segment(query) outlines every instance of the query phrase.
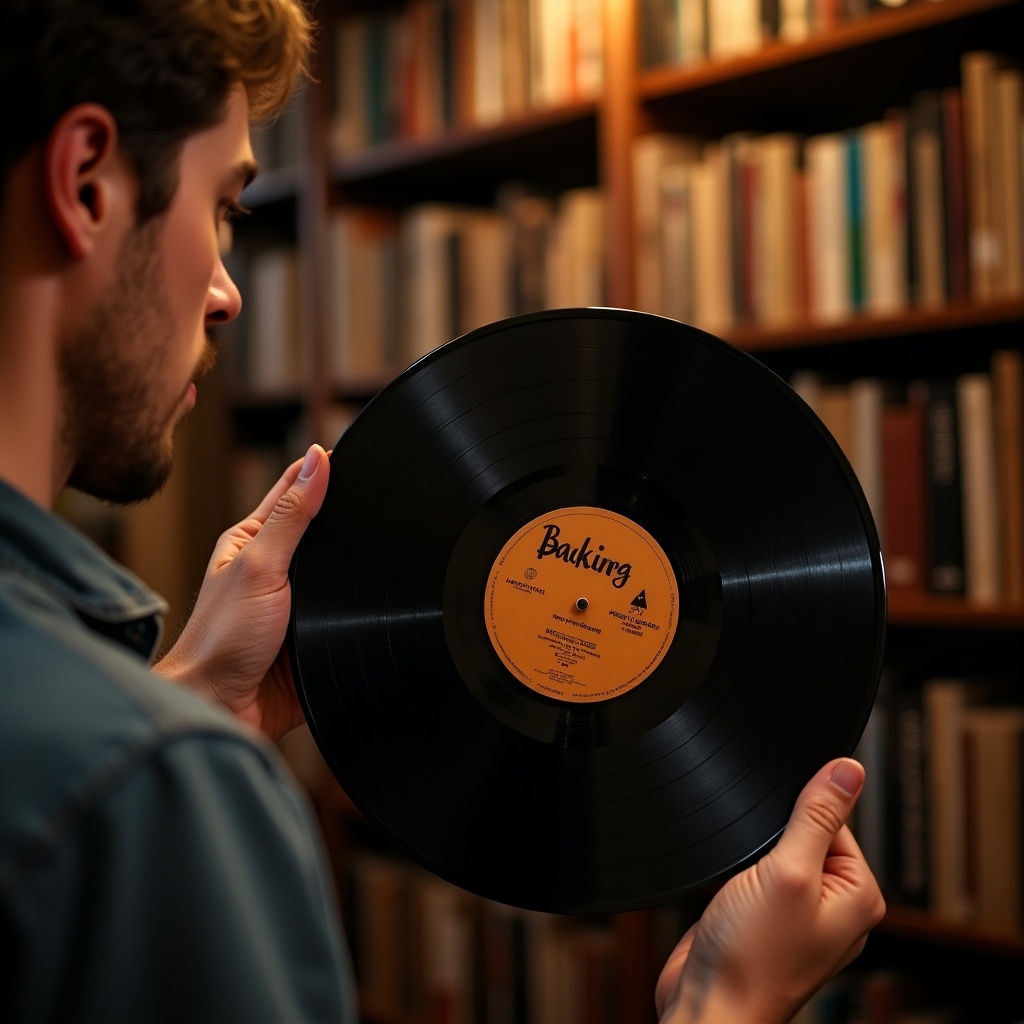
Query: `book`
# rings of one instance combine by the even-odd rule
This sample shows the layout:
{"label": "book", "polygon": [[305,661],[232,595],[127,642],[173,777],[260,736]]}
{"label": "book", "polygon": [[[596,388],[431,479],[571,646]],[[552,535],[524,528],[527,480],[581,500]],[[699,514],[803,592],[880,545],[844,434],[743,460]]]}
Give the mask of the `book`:
{"label": "book", "polygon": [[945,214],[947,270],[947,294],[951,300],[966,300],[970,294],[970,270],[966,156],[965,150],[962,93],[959,87],[948,87],[941,92],[943,122],[943,167],[946,189]]}
{"label": "book", "polygon": [[867,312],[875,314],[892,314],[907,306],[905,173],[903,156],[905,127],[903,116],[894,110],[883,119],[866,124],[859,129],[863,207],[863,306]]}
{"label": "book", "polygon": [[399,241],[403,272],[401,280],[401,306],[403,313],[400,326],[400,363],[408,364],[458,335],[459,227],[463,208],[446,203],[422,203],[408,208],[402,216]]}
{"label": "book", "polygon": [[297,249],[290,245],[275,245],[254,253],[248,272],[249,298],[244,316],[247,329],[247,384],[256,389],[269,392],[286,391],[299,385],[303,370],[303,334],[301,288]]}
{"label": "book", "polygon": [[569,51],[570,73],[571,78],[570,97],[575,100],[599,97],[605,81],[604,0],[572,0]]}
{"label": "book", "polygon": [[480,938],[482,949],[480,980],[480,1002],[485,1020],[492,1024],[530,1024],[530,1008],[528,1002],[527,975],[526,928],[525,911],[484,898],[481,905],[480,924]]}
{"label": "book", "polygon": [[993,394],[995,430],[996,470],[998,491],[1002,582],[1001,596],[1014,603],[1024,603],[1024,355],[1018,349],[1001,349],[993,353],[990,359]]}
{"label": "book", "polygon": [[512,255],[511,245],[512,239],[509,222],[502,213],[489,209],[467,209],[459,220],[460,260],[456,285],[458,294],[455,328],[460,335],[512,315],[511,269]]}
{"label": "book", "polygon": [[930,591],[943,594],[964,593],[964,544],[958,416],[954,379],[941,377],[912,383],[910,391],[918,393],[926,409],[926,461],[928,531],[928,587]]}
{"label": "book", "polygon": [[757,239],[758,248],[753,254],[755,286],[755,311],[759,321],[771,326],[778,326],[792,323],[798,318],[799,306],[797,273],[798,259],[798,205],[797,178],[801,139],[792,132],[774,132],[758,138],[755,150],[759,176],[761,203],[758,211],[760,224]]}
{"label": "book", "polygon": [[564,191],[558,198],[556,205],[556,219],[551,248],[548,303],[551,307],[600,306],[604,304],[605,291],[604,228],[605,206],[604,191],[599,187],[579,187]]}
{"label": "book", "polygon": [[728,226],[731,237],[730,295],[733,323],[755,323],[760,319],[758,277],[763,276],[761,251],[764,232],[763,210],[765,206],[762,171],[758,157],[760,139],[749,132],[733,132],[721,140],[726,159],[728,188]]}
{"label": "book", "polygon": [[843,133],[844,147],[844,178],[846,197],[847,240],[849,252],[847,268],[848,272],[848,292],[852,311],[860,312],[864,307],[866,270],[865,261],[865,200],[864,147],[861,131],[854,129]]}
{"label": "book", "polygon": [[954,921],[969,921],[973,915],[973,905],[968,885],[968,851],[966,822],[963,723],[967,707],[991,700],[994,694],[993,685],[986,681],[961,678],[932,678],[925,681],[922,690],[922,709],[924,715],[928,769],[927,796],[929,811],[928,831],[930,840],[930,908],[937,916]]}
{"label": "book", "polygon": [[668,169],[697,162],[701,159],[703,143],[697,138],[669,132],[653,132],[641,136],[633,142],[632,154],[635,282],[636,300],[640,310],[666,315],[666,297],[663,283],[669,272],[663,263],[663,176]]}
{"label": "book", "polygon": [[886,402],[882,410],[882,479],[883,504],[881,537],[887,588],[892,592],[926,592],[927,538],[925,406],[908,396],[905,400]]}
{"label": "book", "polygon": [[778,37],[787,42],[797,42],[807,38],[811,33],[814,23],[810,0],[780,0],[779,23]]}
{"label": "book", "polygon": [[848,383],[822,382],[818,390],[816,412],[852,466],[854,446],[853,435],[853,417],[851,391]]}
{"label": "book", "polygon": [[406,10],[410,36],[403,104],[403,131],[408,136],[416,138],[432,138],[443,132],[450,119],[449,101],[446,95],[451,77],[448,52],[447,37],[451,29],[445,0],[414,0]]}
{"label": "book", "polygon": [[530,0],[502,0],[501,10],[502,62],[502,84],[505,114],[506,118],[523,115],[530,107],[529,85],[530,75],[529,18]]}
{"label": "book", "polygon": [[1002,258],[1002,271],[999,292],[1003,297],[1016,298],[1024,295],[1024,74],[1018,66],[1004,66],[996,70],[993,86],[993,116],[995,200]]}
{"label": "book", "polygon": [[676,48],[676,61],[684,66],[696,63],[706,58],[708,51],[707,22],[707,10],[705,0],[678,0],[676,18],[678,37]]}
{"label": "book", "polygon": [[886,381],[877,377],[857,377],[848,384],[849,404],[849,432],[848,452],[851,464],[866,498],[884,551],[885,535],[885,505],[882,424],[888,386]]}
{"label": "book", "polygon": [[807,368],[801,368],[792,374],[789,381],[791,387],[811,409],[820,420],[821,417],[821,390],[824,382],[822,373],[815,369]]}
{"label": "book", "polygon": [[977,302],[989,302],[1001,296],[1005,256],[1001,250],[1000,210],[997,201],[996,182],[997,154],[994,119],[995,92],[994,85],[999,58],[993,51],[975,50],[962,54],[961,62],[964,144],[967,190],[968,238],[971,296]]}
{"label": "book", "polygon": [[947,245],[945,218],[946,191],[944,162],[941,94],[938,89],[915,93],[908,110],[906,150],[909,235],[908,246],[908,270],[912,302],[922,308],[935,308],[947,301]]}
{"label": "book", "polygon": [[759,0],[707,0],[707,13],[708,53],[711,58],[724,58],[757,50],[762,45],[761,8]]}
{"label": "book", "polygon": [[887,732],[890,723],[888,707],[890,680],[883,675],[873,707],[852,756],[861,762],[866,773],[864,786],[849,823],[868,864],[880,884],[884,884],[889,871],[887,833],[889,825],[887,793],[889,743],[887,739]]}
{"label": "book", "polygon": [[925,909],[931,905],[930,884],[931,855],[928,759],[925,716],[921,688],[916,685],[892,685],[887,695],[889,718],[887,733],[888,748],[887,797],[888,814],[887,845],[887,875],[881,882],[888,898],[901,905]]}
{"label": "book", "polygon": [[412,976],[412,998],[413,1016],[426,1024],[473,1024],[475,1009],[475,966],[474,897],[458,887],[427,872],[417,872],[411,890],[410,930],[416,953]]}
{"label": "book", "polygon": [[734,322],[731,285],[732,251],[730,232],[729,154],[721,142],[712,142],[705,147],[704,159],[694,167],[692,186],[694,216],[695,284],[695,325],[712,333],[726,329]]}
{"label": "book", "polygon": [[675,0],[639,0],[636,6],[637,14],[636,19],[637,25],[639,66],[646,69],[677,63],[679,59],[679,13]]}
{"label": "book", "polygon": [[471,0],[472,59],[472,79],[473,85],[471,107],[473,121],[480,126],[499,123],[505,116],[504,87],[502,57],[503,50],[502,27],[502,0]]}
{"label": "book", "polygon": [[398,220],[394,213],[342,206],[331,212],[326,228],[327,250],[329,372],[335,382],[353,374],[379,371],[398,362],[398,324],[395,299],[398,288]]}
{"label": "book", "polygon": [[362,1002],[372,1014],[400,1019],[410,1011],[412,949],[410,943],[410,880],[409,865],[400,859],[363,850],[352,859],[346,874],[345,922],[351,948],[354,968]]}
{"label": "book", "polygon": [[694,227],[693,172],[691,165],[680,164],[667,167],[662,170],[660,197],[661,211],[660,254],[662,314],[684,323],[692,324],[696,317]]}
{"label": "book", "polygon": [[956,382],[957,413],[959,428],[964,544],[964,594],[970,602],[990,604],[998,600],[1001,593],[1001,528],[992,377],[987,371],[959,375]]}
{"label": "book", "polygon": [[965,764],[968,858],[974,906],[973,920],[982,925],[1013,930],[1024,928],[1024,814],[1024,707],[993,706],[967,709],[964,713]]}
{"label": "book", "polygon": [[546,0],[528,0],[529,56],[529,82],[531,107],[543,108],[566,102],[571,98],[571,75],[569,61],[569,48],[571,3],[551,3]]}
{"label": "book", "polygon": [[812,318],[813,277],[816,272],[811,246],[809,194],[809,185],[810,177],[802,157],[795,177],[796,203],[796,248],[794,260],[794,272],[796,284],[797,318],[802,322],[809,322]]}
{"label": "book", "polygon": [[556,212],[554,201],[548,196],[536,193],[521,183],[512,182],[500,187],[496,205],[507,221],[509,234],[509,300],[513,315],[543,310],[547,304],[550,252],[555,225]]}
{"label": "book", "polygon": [[826,133],[806,139],[804,149],[808,178],[808,218],[809,248],[812,263],[811,284],[811,311],[815,319],[826,321],[840,320],[850,315],[852,308],[850,294],[850,258],[849,225],[846,213],[847,193],[845,174],[845,143],[841,133]]}
{"label": "book", "polygon": [[338,157],[350,156],[364,148],[368,142],[369,133],[367,124],[369,105],[366,64],[369,21],[368,16],[354,16],[336,20],[333,32],[333,62],[334,72],[330,137],[331,152]]}

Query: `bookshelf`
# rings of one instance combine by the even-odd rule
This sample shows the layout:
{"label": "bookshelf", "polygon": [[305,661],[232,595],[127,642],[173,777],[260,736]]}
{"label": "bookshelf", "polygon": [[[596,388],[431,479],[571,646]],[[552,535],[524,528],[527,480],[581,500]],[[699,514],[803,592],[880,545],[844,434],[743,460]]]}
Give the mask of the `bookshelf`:
{"label": "bookshelf", "polygon": [[[243,199],[257,215],[239,228],[233,258],[244,295],[260,255],[285,245],[297,259],[301,316],[291,373],[251,373],[253,318],[243,313],[227,344],[224,427],[237,456],[236,507],[240,508],[313,438],[331,446],[353,412],[423,349],[411,349],[400,324],[382,328],[377,357],[347,369],[338,354],[336,232],[340,214],[352,215],[346,230],[376,239],[374,266],[393,267],[383,303],[393,310],[409,306],[407,287],[393,269],[410,258],[409,237],[426,238],[425,223],[445,223],[446,238],[473,245],[450,218],[452,204],[506,216],[516,239],[566,238],[569,220],[601,228],[600,268],[588,264],[588,292],[520,290],[482,316],[527,311],[519,304],[584,293],[584,303],[639,308],[636,141],[654,132],[743,147],[766,135],[795,135],[799,154],[807,139],[894,119],[907,131],[906,115],[919,92],[961,89],[964,53],[992,50],[1019,61],[1024,57],[1024,4],[1017,0],[910,0],[901,4],[846,0],[768,5],[799,16],[733,48],[721,42],[714,56],[665,49],[671,20],[652,33],[650,19],[693,7],[642,0],[605,0],[598,37],[603,56],[599,75],[549,70],[529,93],[520,67],[499,103],[487,61],[473,58],[487,45],[473,32],[499,11],[534,8],[525,0],[418,0],[377,5],[345,0],[320,0],[319,83],[304,91],[272,138],[260,140],[267,168]],[[849,302],[840,316],[815,316],[808,299],[780,315],[733,302],[719,320],[693,321],[748,351],[788,380],[808,369],[842,385],[868,377],[904,388],[913,381],[988,370],[993,353],[1024,348],[1024,284],[1009,283],[995,294],[976,283],[953,289],[948,272],[938,301],[918,301],[909,280],[897,299]],[[890,895],[890,912],[835,998],[846,1007],[827,1019],[881,1021],[866,994],[888,977],[912,970],[948,979],[975,971],[984,981],[985,996],[955,986],[944,998],[968,1003],[968,1018],[1011,1022],[1024,1018],[1024,1000],[1014,983],[1024,959],[1024,931],[946,919],[924,906],[906,906]],[[889,592],[889,671],[900,691],[915,691],[937,676],[1007,675],[1018,684],[1013,700],[1024,701],[1024,602],[1003,592],[984,602],[920,587]],[[651,992],[670,934],[680,934],[700,908],[693,905],[619,915],[602,923],[612,938],[615,992],[601,1019],[646,1024],[654,1019]],[[395,100],[361,100],[382,122],[372,131],[355,123],[339,92],[353,87],[338,54],[357,45],[341,28],[357,24],[393,62],[379,65],[414,85]],[[374,841],[332,781],[320,775],[314,794],[345,893],[347,863]],[[434,1003],[420,1002],[366,1009],[367,1020],[412,1024],[443,1024]],[[438,40],[442,24],[451,65],[412,60],[416,40]],[[567,247],[547,266],[549,278],[582,256]],[[564,35],[574,5],[547,3]],[[448,308],[448,340],[466,326]],[[808,1009],[800,1024],[826,1019],[824,1006]],[[433,110],[413,109],[420,94],[434,98]],[[419,218],[417,234],[407,225],[428,205],[436,216]],[[478,990],[468,1020],[484,1019]],[[525,268],[510,261],[507,273],[522,276]],[[585,17],[597,8],[576,0]],[[813,268],[821,253],[801,257]],[[717,0],[698,6],[706,17]]]}

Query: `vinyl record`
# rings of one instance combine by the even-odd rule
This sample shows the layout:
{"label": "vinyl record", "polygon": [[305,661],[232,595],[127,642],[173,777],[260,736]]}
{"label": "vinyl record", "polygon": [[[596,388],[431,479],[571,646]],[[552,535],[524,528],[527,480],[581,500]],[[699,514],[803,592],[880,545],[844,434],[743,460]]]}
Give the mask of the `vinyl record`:
{"label": "vinyl record", "polygon": [[429,870],[471,892],[516,907],[562,913],[602,913],[637,909],[700,893],[756,858],[776,840],[804,783],[829,759],[853,752],[874,700],[884,645],[885,594],[878,538],[863,492],[836,442],[800,397],[760,362],[716,337],[665,318],[626,310],[587,308],[524,315],[475,330],[415,362],[365,406],[334,448],[327,498],[292,560],[291,663],[311,731],[335,777],[368,819]]}

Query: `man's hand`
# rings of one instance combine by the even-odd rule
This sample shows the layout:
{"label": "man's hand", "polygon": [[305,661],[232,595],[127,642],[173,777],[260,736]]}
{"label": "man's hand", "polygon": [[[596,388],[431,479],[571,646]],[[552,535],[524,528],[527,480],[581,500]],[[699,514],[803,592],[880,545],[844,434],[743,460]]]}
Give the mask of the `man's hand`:
{"label": "man's hand", "polygon": [[329,457],[322,447],[313,444],[303,460],[293,462],[250,517],[222,534],[213,552],[194,609],[176,643],[154,669],[163,676],[191,688],[276,741],[304,721],[284,643],[290,615],[291,592],[288,574],[291,558],[309,522],[320,509],[326,493],[329,474]]}
{"label": "man's hand", "polygon": [[864,784],[864,768],[852,759],[840,758],[824,766],[802,790],[787,826],[775,847],[754,865],[729,880],[712,899],[699,921],[688,930],[670,957],[657,984],[655,1002],[661,1024],[728,1021],[732,1024],[783,1024],[830,978],[855,959],[863,949],[868,934],[881,920],[886,906],[876,881],[846,823]]}

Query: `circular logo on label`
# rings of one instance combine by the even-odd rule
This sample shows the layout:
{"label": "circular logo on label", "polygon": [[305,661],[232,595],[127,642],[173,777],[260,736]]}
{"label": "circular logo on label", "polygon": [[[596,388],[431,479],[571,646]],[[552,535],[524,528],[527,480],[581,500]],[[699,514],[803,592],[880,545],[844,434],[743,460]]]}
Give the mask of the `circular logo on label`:
{"label": "circular logo on label", "polygon": [[491,644],[507,668],[525,685],[546,696],[573,703],[602,701],[624,694],[643,682],[661,663],[674,637],[678,616],[677,583],[667,556],[650,534],[626,517],[597,507],[580,506],[554,510],[527,523],[506,542],[492,566],[485,595],[485,619]]}

